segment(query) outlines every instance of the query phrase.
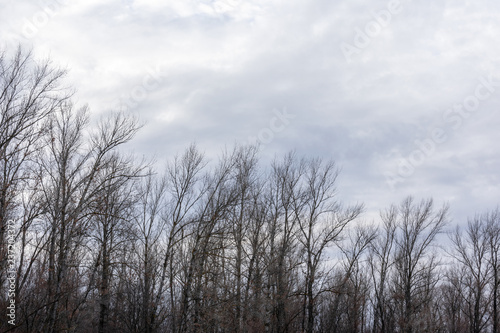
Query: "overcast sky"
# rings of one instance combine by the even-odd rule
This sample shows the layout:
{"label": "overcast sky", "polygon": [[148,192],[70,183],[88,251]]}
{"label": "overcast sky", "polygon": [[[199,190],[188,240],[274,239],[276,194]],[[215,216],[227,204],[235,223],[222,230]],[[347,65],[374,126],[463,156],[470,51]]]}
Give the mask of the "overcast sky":
{"label": "overcast sky", "polygon": [[333,158],[342,168],[338,191],[345,202],[365,202],[368,220],[379,210],[410,194],[420,199],[432,196],[438,203],[449,202],[454,220],[461,223],[476,213],[495,208],[500,200],[500,114],[500,4],[497,0],[401,1],[269,0],[168,0],[118,1],[76,0],[14,1],[0,0],[0,48],[13,49],[19,43],[34,50],[37,57],[49,57],[57,64],[69,69],[67,83],[78,90],[76,97],[79,104],[87,103],[95,114],[119,108],[138,115],[146,124],[131,145],[136,154],[156,155],[159,161],[181,151],[194,141],[210,156],[215,156],[225,147],[238,143],[261,142],[263,159],[295,149],[301,155]]}

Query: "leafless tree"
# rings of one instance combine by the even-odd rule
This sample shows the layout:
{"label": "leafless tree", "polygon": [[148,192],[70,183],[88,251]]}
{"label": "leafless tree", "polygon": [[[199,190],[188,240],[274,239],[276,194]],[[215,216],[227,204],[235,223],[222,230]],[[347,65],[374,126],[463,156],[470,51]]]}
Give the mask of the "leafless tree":
{"label": "leafless tree", "polygon": [[[16,225],[16,273],[15,281],[17,326],[1,326],[2,330],[26,332],[238,332],[242,333],[323,332],[499,332],[500,242],[500,214],[498,208],[470,219],[465,230],[458,228],[451,235],[451,255],[441,260],[436,242],[447,221],[447,206],[436,207],[431,199],[419,201],[409,197],[381,212],[381,223],[376,226],[355,223],[364,208],[362,204],[344,206],[337,190],[339,170],[334,162],[317,158],[300,158],[293,152],[277,157],[268,165],[262,165],[257,146],[238,146],[222,155],[216,163],[210,163],[194,144],[168,162],[164,172],[158,172],[156,167],[123,153],[121,149],[140,128],[136,119],[123,113],[105,114],[96,125],[91,125],[87,106],[76,108],[72,103],[70,90],[61,85],[65,73],[47,61],[35,62],[30,52],[19,49],[11,56],[0,53],[0,286],[5,286],[6,240],[6,221],[13,220]],[[0,305],[8,304],[2,295]]]}
{"label": "leafless tree", "polygon": [[195,208],[195,216],[192,225],[187,264],[183,283],[179,329],[180,332],[193,331],[213,331],[213,324],[208,320],[203,321],[209,317],[209,309],[203,305],[203,291],[207,289],[207,285],[210,281],[206,279],[209,274],[205,270],[213,257],[220,254],[220,241],[225,235],[224,223],[228,218],[230,208],[234,206],[236,201],[236,192],[233,183],[233,173],[235,165],[234,153],[223,155],[215,169],[204,176],[200,185],[202,196]]}
{"label": "leafless tree", "polygon": [[[39,160],[40,170],[45,175],[40,183],[41,190],[44,196],[46,221],[50,230],[47,250],[48,258],[47,297],[46,302],[47,310],[44,328],[47,332],[63,329],[58,325],[71,325],[80,303],[76,303],[73,308],[66,306],[61,310],[62,304],[69,302],[69,296],[73,290],[79,290],[78,279],[73,286],[69,282],[73,269],[81,258],[81,247],[87,235],[91,204],[109,178],[102,176],[108,166],[116,161],[115,149],[132,138],[137,129],[136,121],[119,113],[103,120],[93,135],[88,140],[83,133],[88,121],[87,108],[81,108],[75,112],[72,105],[68,103],[60,106],[58,111],[49,118],[47,125],[47,149],[42,152]],[[66,318],[67,324],[63,324],[58,318]],[[110,173],[111,180],[116,180],[115,175]]]}
{"label": "leafless tree", "polygon": [[304,170],[303,162],[297,160],[294,153],[289,153],[281,160],[277,160],[273,162],[267,185],[267,205],[269,205],[269,213],[267,231],[269,236],[267,241],[266,250],[267,254],[266,258],[267,276],[266,296],[268,300],[266,312],[266,330],[272,332],[289,332],[291,322],[300,312],[293,313],[293,301],[298,302],[292,295],[297,292],[294,288],[294,275],[300,263],[297,240],[298,224],[297,216],[302,213],[296,210],[299,206],[295,200],[300,197],[300,183]]}
{"label": "leafless tree", "polygon": [[90,261],[96,269],[89,271],[91,284],[95,282],[99,295],[99,321],[98,328],[99,332],[117,331],[116,322],[118,321],[116,315],[112,316],[115,323],[111,327],[109,317],[112,309],[116,314],[120,310],[116,308],[111,308],[112,301],[117,304],[113,294],[117,291],[112,287],[116,268],[120,263],[119,253],[125,251],[134,238],[134,226],[132,222],[136,213],[134,209],[140,195],[135,188],[135,184],[141,175],[142,166],[134,167],[131,161],[117,156],[105,167],[105,171],[99,176],[103,178],[101,187],[91,204],[90,210],[91,216],[91,224],[93,239],[88,241],[84,247],[88,248],[88,253],[94,253],[94,259]]}
{"label": "leafless tree", "polygon": [[[348,227],[342,241],[339,245],[340,258],[338,264],[334,266],[333,273],[326,275],[326,280],[324,284],[326,287],[318,297],[322,295],[324,303],[320,321],[319,331],[339,332],[363,332],[368,325],[368,318],[367,320],[370,282],[370,276],[368,272],[365,253],[376,236],[376,230],[373,226],[362,224],[358,224]],[[316,327],[314,331],[318,331]]]}
{"label": "leafless tree", "polygon": [[439,294],[442,317],[443,316],[442,325],[446,332],[454,333],[469,332],[468,326],[468,321],[465,315],[465,307],[466,305],[463,299],[464,295],[463,287],[464,285],[464,277],[459,266],[453,263],[447,269],[445,275],[445,279],[439,288],[441,292]]}
{"label": "leafless tree", "polygon": [[[160,257],[165,254],[161,243],[162,235],[165,232],[166,196],[167,185],[165,177],[155,178],[150,174],[141,184],[139,190],[139,196],[136,221],[137,241],[135,248],[138,252],[137,275],[139,278],[140,295],[142,295],[141,303],[141,331],[150,333],[156,331],[158,325],[159,311],[161,312],[161,301],[156,294],[157,290],[157,284],[160,273],[161,261]],[[160,303],[155,303],[158,299]]]}
{"label": "leafless tree", "polygon": [[490,214],[479,215],[469,220],[464,234],[461,229],[457,227],[451,238],[454,248],[451,254],[456,261],[461,273],[460,284],[454,287],[461,292],[462,302],[465,305],[463,311],[468,320],[469,331],[474,332],[483,332],[489,325],[491,314],[493,331],[497,329],[498,323],[494,322],[498,320],[497,308],[498,286],[498,256],[499,242],[498,225],[499,221],[497,211]]}
{"label": "leafless tree", "polygon": [[393,291],[396,302],[397,324],[402,332],[409,333],[428,329],[429,323],[423,320],[422,315],[431,303],[432,290],[437,282],[435,256],[430,252],[436,236],[440,233],[447,222],[447,206],[435,209],[432,199],[423,200],[418,203],[412,198],[408,197],[398,206],[390,210],[396,216],[388,218],[395,219],[399,230],[396,236],[395,261],[395,273],[393,281]]}
{"label": "leafless tree", "polygon": [[394,270],[394,262],[393,260],[397,227],[397,223],[396,219],[397,215],[396,207],[394,206],[380,213],[382,225],[381,223],[378,236],[371,244],[369,251],[369,263],[371,278],[373,286],[373,333],[380,333],[392,332],[395,328],[394,317],[394,304],[392,303],[389,288],[390,279]]}
{"label": "leafless tree", "polygon": [[41,145],[40,139],[44,132],[43,121],[59,106],[67,100],[70,94],[62,85],[62,80],[65,75],[65,71],[53,66],[49,60],[38,62],[34,60],[31,52],[25,51],[19,46],[13,55],[8,54],[5,50],[0,50],[0,286],[4,286],[6,253],[5,238],[6,222],[11,219],[18,221],[22,228],[26,229],[26,224],[32,223],[32,219],[26,219],[27,215],[22,213],[22,202],[21,194],[29,181],[34,179],[30,167],[33,161],[33,155]]}
{"label": "leafless tree", "polygon": [[[180,274],[179,259],[175,257],[175,252],[182,252],[182,244],[185,240],[188,226],[194,220],[194,209],[201,198],[202,192],[198,186],[203,169],[206,165],[203,155],[199,152],[195,145],[191,145],[184,153],[181,157],[175,157],[173,162],[168,165],[166,174],[167,208],[165,216],[166,230],[167,237],[161,275],[158,292],[158,298],[168,289],[169,314],[168,315],[172,332],[177,332],[178,302],[179,304],[177,279]],[[156,304],[160,304],[160,299],[156,299]]]}
{"label": "leafless tree", "polygon": [[491,308],[492,332],[496,333],[500,331],[500,316],[499,312],[500,282],[500,212],[498,208],[490,212],[484,214],[480,217],[486,225],[486,231],[489,244],[490,253],[489,254],[488,262],[491,272],[491,301],[492,303]]}
{"label": "leafless tree", "polygon": [[340,234],[349,223],[358,217],[364,207],[360,205],[344,208],[336,198],[336,182],[338,171],[334,163],[330,162],[325,163],[319,159],[314,159],[304,162],[303,189],[293,197],[294,208],[299,228],[299,234],[298,238],[304,250],[305,274],[305,287],[303,317],[303,330],[310,333],[314,331],[316,310],[315,301],[318,295],[324,291],[319,286],[319,271],[325,250],[334,242],[339,239]]}

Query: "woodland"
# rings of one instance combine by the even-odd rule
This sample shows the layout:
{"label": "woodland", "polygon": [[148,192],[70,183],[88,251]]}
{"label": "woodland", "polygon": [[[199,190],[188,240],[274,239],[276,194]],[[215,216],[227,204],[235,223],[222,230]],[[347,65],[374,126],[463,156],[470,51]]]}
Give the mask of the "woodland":
{"label": "woodland", "polygon": [[[123,149],[141,129],[140,120],[126,112],[107,112],[93,125],[89,107],[75,107],[72,90],[64,86],[66,72],[49,61],[35,60],[31,52],[21,49],[0,53],[0,301],[2,332],[340,332],[473,332],[500,332],[500,210],[495,208],[452,222],[447,204],[431,198],[404,197],[388,207],[380,207],[380,215],[372,222],[363,217],[364,203],[347,203],[342,200],[342,188],[337,187],[341,161],[302,157],[292,151],[264,165],[257,146],[244,145],[224,150],[216,160],[210,160],[193,143],[162,166],[130,154]],[[9,304],[15,304],[15,320],[7,316]]]}

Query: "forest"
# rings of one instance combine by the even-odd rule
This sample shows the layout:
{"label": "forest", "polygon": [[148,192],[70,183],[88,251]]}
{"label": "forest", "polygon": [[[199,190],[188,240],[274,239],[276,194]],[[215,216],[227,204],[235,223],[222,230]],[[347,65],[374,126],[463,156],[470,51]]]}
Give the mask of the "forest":
{"label": "forest", "polygon": [[258,146],[244,145],[224,150],[216,160],[210,160],[193,144],[172,158],[165,167],[126,153],[123,148],[141,128],[138,118],[125,112],[107,112],[93,126],[89,107],[74,107],[73,90],[65,86],[66,71],[47,60],[41,61],[20,47],[17,51],[0,53],[0,284],[1,332],[10,332],[366,332],[500,332],[500,210],[496,208],[452,222],[447,205],[431,198],[404,196],[390,207],[380,207],[379,217],[372,222],[364,218],[364,204],[342,202],[342,189],[337,187],[341,161],[302,157],[292,151],[263,166]]}

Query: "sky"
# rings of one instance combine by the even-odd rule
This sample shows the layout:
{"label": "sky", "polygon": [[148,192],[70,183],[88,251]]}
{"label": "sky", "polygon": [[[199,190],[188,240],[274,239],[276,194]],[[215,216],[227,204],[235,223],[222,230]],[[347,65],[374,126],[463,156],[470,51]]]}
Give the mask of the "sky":
{"label": "sky", "polygon": [[222,150],[235,144],[259,143],[263,162],[294,149],[299,156],[333,159],[341,168],[338,184],[339,198],[346,203],[363,202],[366,208],[365,220],[376,219],[379,211],[411,194],[418,199],[433,197],[438,206],[448,202],[453,224],[466,222],[467,217],[496,208],[500,201],[500,55],[500,2],[492,0],[417,1],[413,0],[308,0],[166,0],[118,1],[74,0],[14,1],[0,0],[0,49],[13,51],[19,43],[40,59],[49,58],[57,65],[69,69],[65,82],[76,89],[75,100],[78,105],[88,104],[93,114],[97,115],[119,109],[138,116],[145,125],[129,147],[136,155],[154,156],[159,163],[179,153],[194,141],[209,158],[216,159]]}

